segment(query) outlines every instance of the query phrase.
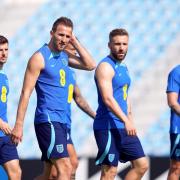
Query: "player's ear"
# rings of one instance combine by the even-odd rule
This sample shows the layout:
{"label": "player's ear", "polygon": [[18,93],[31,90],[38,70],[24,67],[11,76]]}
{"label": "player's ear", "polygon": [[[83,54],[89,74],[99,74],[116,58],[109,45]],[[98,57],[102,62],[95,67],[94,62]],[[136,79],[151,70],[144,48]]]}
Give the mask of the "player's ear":
{"label": "player's ear", "polygon": [[111,43],[109,41],[108,44],[109,49],[111,49]]}
{"label": "player's ear", "polygon": [[54,32],[53,31],[52,29],[50,32],[50,36],[52,37]]}

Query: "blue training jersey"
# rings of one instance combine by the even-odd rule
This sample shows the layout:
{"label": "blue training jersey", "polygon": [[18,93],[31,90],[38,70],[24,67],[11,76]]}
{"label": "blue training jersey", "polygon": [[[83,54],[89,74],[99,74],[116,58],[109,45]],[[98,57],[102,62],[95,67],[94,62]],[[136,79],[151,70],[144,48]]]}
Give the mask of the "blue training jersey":
{"label": "blue training jersey", "polygon": [[71,128],[71,104],[73,97],[73,93],[76,82],[75,72],[71,69],[70,68],[70,72],[68,78],[68,87],[67,102],[68,102],[67,107],[66,116],[67,118],[66,123],[67,121],[67,126],[70,130]]}
{"label": "blue training jersey", "polygon": [[[130,78],[128,70],[125,64],[124,63],[120,63],[115,60],[114,60],[109,56],[105,57],[100,63],[106,62],[107,63],[111,65],[115,73],[113,78],[112,81],[113,96],[117,102],[119,106],[126,115],[127,115],[127,103],[128,91],[130,84]],[[98,88],[97,82],[95,77],[96,88],[97,86],[98,100],[98,108],[96,112],[97,113],[96,117],[94,121],[94,129],[108,129],[125,128],[124,124],[125,123],[121,120],[108,109],[104,103],[102,99],[102,97]]]}
{"label": "blue training jersey", "polygon": [[43,47],[38,50],[42,55],[44,59],[45,67],[42,71],[41,71],[36,83],[35,87],[37,95],[37,105],[35,115],[35,124],[54,121],[62,123],[66,123],[67,96],[68,86],[67,79],[69,75],[70,70],[69,72],[68,59],[69,59],[67,53],[64,51],[59,52],[61,53],[56,54],[52,52],[49,48],[47,44],[46,43]]}
{"label": "blue training jersey", "polygon": [[[0,116],[1,120],[5,121],[3,122],[8,122],[7,117],[7,102],[8,98],[7,98],[9,91],[9,86],[8,79],[6,75],[1,69],[0,72]],[[2,137],[6,135],[3,133],[4,132],[0,130],[0,137]]]}
{"label": "blue training jersey", "polygon": [[[169,93],[172,92],[176,92],[178,95],[178,102],[180,105],[180,65],[179,65],[172,69],[173,70],[169,73],[168,80],[167,91],[165,92]],[[179,114],[176,114],[171,108],[170,127],[170,133],[180,133],[180,116],[177,115]]]}

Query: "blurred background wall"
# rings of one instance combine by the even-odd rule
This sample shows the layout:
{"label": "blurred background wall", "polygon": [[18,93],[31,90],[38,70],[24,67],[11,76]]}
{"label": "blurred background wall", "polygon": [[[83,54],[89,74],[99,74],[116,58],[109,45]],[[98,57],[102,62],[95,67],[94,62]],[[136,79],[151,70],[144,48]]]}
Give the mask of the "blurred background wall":
{"label": "blurred background wall", "polygon": [[[126,61],[128,67],[132,78],[132,85],[130,91],[130,95],[135,123],[146,154],[148,155],[150,162],[150,169],[143,180],[155,179],[162,180],[166,179],[169,162],[169,111],[166,101],[166,90],[167,76],[170,69],[180,62],[180,20],[179,16],[180,8],[180,0],[161,0],[92,0],[88,1],[80,0],[27,0],[1,0],[0,5],[0,34],[7,36],[10,42],[10,50],[8,63],[4,66],[9,78],[10,88],[8,111],[9,122],[13,127],[15,120],[16,112],[23,80],[24,73],[29,57],[40,47],[50,39],[50,30],[54,21],[61,16],[66,16],[72,19],[74,23],[74,33],[95,59],[97,63],[110,52],[107,46],[109,33],[113,28],[122,27],[127,29],[130,35],[130,43]],[[78,109],[73,102],[72,113],[72,135],[74,143],[80,159],[80,163],[77,174],[77,180],[94,180],[98,179],[100,173],[98,168],[94,166],[94,160],[97,150],[92,128],[93,120]],[[23,179],[31,179],[40,172],[42,165],[39,159],[41,155],[35,135],[33,121],[36,102],[36,94],[33,92],[25,119],[24,133],[23,142],[18,146],[18,150],[23,170]],[[77,81],[83,94],[95,111],[97,107],[97,98],[96,89],[93,78],[94,72],[77,71]],[[117,180],[123,178],[128,168],[129,164],[119,165],[119,173]],[[3,170],[0,168],[0,179],[6,179]]]}

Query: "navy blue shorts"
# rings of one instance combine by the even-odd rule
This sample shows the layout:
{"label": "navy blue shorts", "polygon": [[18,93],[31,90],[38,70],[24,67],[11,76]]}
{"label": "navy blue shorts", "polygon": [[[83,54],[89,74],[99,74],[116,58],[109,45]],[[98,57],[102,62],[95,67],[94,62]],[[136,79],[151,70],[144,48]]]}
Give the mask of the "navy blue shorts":
{"label": "navy blue shorts", "polygon": [[170,134],[171,149],[170,158],[174,160],[180,161],[180,134]]}
{"label": "navy blue shorts", "polygon": [[98,148],[98,153],[96,159],[96,165],[100,165],[105,164],[103,165],[117,166],[119,161],[124,163],[128,161],[132,161],[145,156],[144,152],[138,137],[136,136],[131,136],[127,135],[127,133],[125,129],[112,129],[108,130],[94,130],[94,133],[96,141]]}
{"label": "navy blue shorts", "polygon": [[67,130],[66,125],[58,122],[53,122],[49,123],[49,122],[47,123],[35,124],[35,130],[39,146],[42,153],[42,155],[41,160],[44,161],[50,162],[51,159],[57,159],[67,157],[69,157],[67,150]]}
{"label": "navy blue shorts", "polygon": [[18,159],[19,159],[16,147],[12,142],[10,136],[3,136],[5,137],[0,137],[0,165],[2,165],[7,162],[11,160]]}
{"label": "navy blue shorts", "polygon": [[73,142],[71,136],[71,129],[69,128],[67,128],[67,144],[72,144],[73,146]]}

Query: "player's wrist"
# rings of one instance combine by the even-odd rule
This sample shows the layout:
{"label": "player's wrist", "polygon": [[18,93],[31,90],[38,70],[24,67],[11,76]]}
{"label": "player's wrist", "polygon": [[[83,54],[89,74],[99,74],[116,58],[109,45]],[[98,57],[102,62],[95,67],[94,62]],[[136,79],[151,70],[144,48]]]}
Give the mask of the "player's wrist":
{"label": "player's wrist", "polygon": [[129,123],[129,120],[126,116],[124,119],[124,123],[127,124]]}
{"label": "player's wrist", "polygon": [[23,128],[23,124],[24,123],[20,122],[17,121],[15,125],[16,128]]}

